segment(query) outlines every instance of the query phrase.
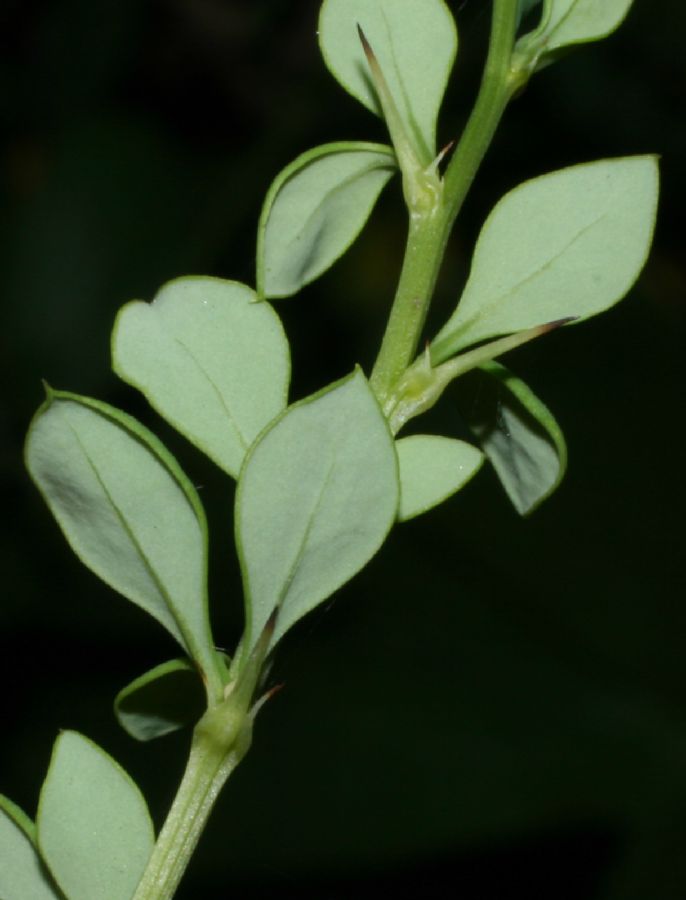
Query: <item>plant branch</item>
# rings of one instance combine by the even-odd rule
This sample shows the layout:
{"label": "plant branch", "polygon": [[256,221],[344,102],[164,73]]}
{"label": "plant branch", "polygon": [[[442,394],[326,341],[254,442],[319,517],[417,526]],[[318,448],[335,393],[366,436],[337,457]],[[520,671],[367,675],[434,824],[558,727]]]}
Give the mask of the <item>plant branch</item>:
{"label": "plant branch", "polygon": [[404,259],[395,297],[382,343],[371,377],[371,384],[385,411],[391,394],[415,355],[444,254],[449,234],[507,105],[520,84],[511,66],[517,22],[517,0],[494,0],[492,24],[488,56],[477,100],[433,204],[422,210],[410,212],[410,224]]}
{"label": "plant branch", "polygon": [[216,800],[224,784],[249,748],[249,729],[246,735],[239,734],[233,747],[228,751],[216,742],[212,735],[202,729],[196,729],[186,769],[169,814],[159,835],[146,869],[132,900],[171,900],[187,867]]}
{"label": "plant branch", "polygon": [[499,124],[507,105],[520,85],[517,75],[512,69],[512,59],[517,23],[517,0],[494,0],[489,49],[480,88],[476,102],[444,178],[447,218],[451,227],[455,220]]}
{"label": "plant branch", "polygon": [[224,689],[224,698],[221,703],[210,706],[195,727],[187,766],[173,803],[132,900],[171,900],[186,869],[220,792],[226,781],[250,748],[255,716],[263,704],[275,691],[270,691],[251,707],[274,630],[275,616],[271,616],[249,657],[237,667],[235,677]]}

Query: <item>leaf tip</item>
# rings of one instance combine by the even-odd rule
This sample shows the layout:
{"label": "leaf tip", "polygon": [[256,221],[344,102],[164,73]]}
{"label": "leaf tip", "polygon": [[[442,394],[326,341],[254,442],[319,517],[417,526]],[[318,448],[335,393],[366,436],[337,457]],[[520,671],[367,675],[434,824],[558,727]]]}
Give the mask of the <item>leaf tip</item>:
{"label": "leaf tip", "polygon": [[274,633],[279,613],[279,607],[277,606],[272,611],[265,625],[261,636],[258,643],[262,642],[265,647],[268,646]]}
{"label": "leaf tip", "polygon": [[356,24],[358,35],[370,69],[375,88],[380,99],[390,94],[387,84],[377,57],[366,35],[358,21]]}
{"label": "leaf tip", "polygon": [[567,316],[547,323],[539,327],[540,334],[546,334],[568,324],[579,320],[579,316]]}
{"label": "leaf tip", "polygon": [[442,164],[453,149],[457,143],[455,139],[453,139],[444,146],[437,155],[429,167],[431,171],[437,172]]}
{"label": "leaf tip", "polygon": [[251,720],[253,721],[266,703],[283,690],[286,685],[282,682],[273,686],[260,696],[256,702],[253,705],[250,711]]}
{"label": "leaf tip", "polygon": [[359,38],[366,56],[370,64],[370,66],[376,63],[376,58],[371,46],[359,22],[357,22],[356,26]]}

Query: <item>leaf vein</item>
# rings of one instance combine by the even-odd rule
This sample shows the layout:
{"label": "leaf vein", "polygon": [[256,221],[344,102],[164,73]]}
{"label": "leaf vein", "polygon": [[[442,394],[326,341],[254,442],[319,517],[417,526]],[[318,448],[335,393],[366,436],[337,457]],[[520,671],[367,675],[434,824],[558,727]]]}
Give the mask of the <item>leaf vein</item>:
{"label": "leaf vein", "polygon": [[160,594],[189,651],[194,647],[195,641],[189,639],[183,617],[178,615],[167,589],[155,569],[130,526],[123,512],[115,500],[102,476],[98,467],[83,443],[76,428],[67,420],[68,426],[83,455],[116,515],[125,533],[136,551],[139,555],[147,571]]}

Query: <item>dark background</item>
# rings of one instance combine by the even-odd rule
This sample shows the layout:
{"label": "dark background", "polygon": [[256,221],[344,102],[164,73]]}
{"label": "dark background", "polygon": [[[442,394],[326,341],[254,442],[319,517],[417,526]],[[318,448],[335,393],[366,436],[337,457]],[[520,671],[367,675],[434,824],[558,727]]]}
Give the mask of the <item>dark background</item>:
{"label": "dark background", "polygon": [[[686,270],[681,212],[685,187],[686,7],[670,0],[636,0],[630,19],[612,39],[583,49],[538,76],[508,112],[449,251],[436,302],[436,325],[452,310],[479,224],[502,193],[527,177],[592,158],[656,151],[662,155],[663,197],[654,253],[638,285],[618,308],[589,323],[557,333],[507,358],[557,415],[570,443],[570,470],[563,486],[530,520],[519,520],[488,471],[436,512],[397,528],[375,561],[330,603],[295,628],[280,648],[273,677],[287,686],[259,718],[254,747],[225,792],[178,897],[311,898],[338,900],[399,894],[479,900],[677,900],[686,896],[686,606],[683,571],[684,342]],[[115,311],[127,299],[152,297],[159,285],[178,275],[203,272],[252,282],[255,230],[261,202],[272,177],[301,151],[337,138],[385,140],[381,124],[340,90],[318,59],[315,0],[5,0],[0,9],[0,384],[1,573],[0,638],[0,788],[32,813],[57,729],[78,728],[111,751],[140,783],[159,823],[180,773],[188,734],[138,746],[114,723],[110,700],[125,682],[177,651],[160,627],[100,585],[71,555],[21,465],[23,434],[42,395],[40,379],[126,407],[159,432],[201,489],[213,529],[213,617],[218,640],[231,647],[239,635],[242,597],[231,540],[232,487],[109,373],[108,338]],[[362,239],[327,276],[278,308],[294,343],[294,398],[373,360],[402,254],[404,222],[396,185],[387,191]],[[462,49],[441,122],[441,141],[457,137],[476,87],[488,31],[488,2],[454,3]],[[447,402],[431,426],[451,430],[453,411]]]}

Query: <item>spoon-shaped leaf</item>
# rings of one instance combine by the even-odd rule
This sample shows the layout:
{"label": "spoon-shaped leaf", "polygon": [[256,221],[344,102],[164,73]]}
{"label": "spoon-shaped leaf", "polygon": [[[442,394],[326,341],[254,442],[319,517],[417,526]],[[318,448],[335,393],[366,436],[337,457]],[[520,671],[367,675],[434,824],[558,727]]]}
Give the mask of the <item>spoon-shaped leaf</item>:
{"label": "spoon-shaped leaf", "polygon": [[396,517],[398,501],[397,461],[392,438],[385,419],[364,376],[358,372],[288,409],[252,447],[240,476],[236,500],[236,534],[246,594],[247,648],[252,647],[275,608],[278,612],[272,647],[292,624],[356,574],[380,547]]}
{"label": "spoon-shaped leaf", "polygon": [[76,555],[106,583],[148,612],[169,630],[214,684],[221,681],[208,623],[206,588],[207,552],[207,528],[204,512],[196,492],[172,456],[155,437],[132,418],[105,404],[71,394],[52,391],[34,418],[26,441],[26,465]]}
{"label": "spoon-shaped leaf", "polygon": [[436,155],[436,122],[448,78],[454,62],[457,48],[457,33],[453,17],[444,0],[346,0],[324,0],[319,18],[319,42],[324,59],[331,73],[349,93],[378,115],[382,114],[380,103],[371,80],[364,52],[358,36],[357,26],[361,27],[373,50],[404,122],[404,131],[413,137],[420,158],[427,166]]}
{"label": "spoon-shaped leaf", "polygon": [[278,175],[269,189],[259,223],[257,253],[257,289],[260,297],[286,297],[294,294],[329,268],[348,248],[362,229],[381,191],[397,167],[393,150],[385,145],[348,142],[324,145],[301,155]]}
{"label": "spoon-shaped leaf", "polygon": [[476,245],[470,275],[457,309],[437,337],[432,347],[432,359],[439,363],[469,345],[494,336],[521,331],[568,317],[585,319],[607,309],[623,297],[635,281],[643,267],[652,239],[658,198],[658,172],[656,160],[652,155],[593,162],[568,168],[528,181],[507,194],[488,216]]}
{"label": "spoon-shaped leaf", "polygon": [[41,859],[35,846],[35,826],[21,810],[4,796],[0,796],[0,897],[4,900],[61,900],[61,895]]}
{"label": "spoon-shaped leaf", "polygon": [[185,277],[166,284],[150,304],[134,300],[123,307],[117,317],[112,338],[113,368],[121,378],[141,390],[155,409],[226,472],[235,477],[250,444],[268,423],[285,408],[290,374],[289,347],[277,314],[268,304],[256,304],[254,291],[239,283],[207,277]]}
{"label": "spoon-shaped leaf", "polygon": [[114,703],[115,714],[121,726],[134,738],[141,741],[148,741],[180,729],[197,721],[205,711],[205,695],[196,670],[186,659],[174,659],[157,666],[135,679],[118,693]]}
{"label": "spoon-shaped leaf", "polygon": [[41,854],[58,884],[70,900],[130,900],[145,868],[154,844],[154,832],[145,801],[136,785],[121,767],[102,749],[78,733],[66,730],[57,738],[46,779],[41,790],[37,820],[37,837]]}
{"label": "spoon-shaped leaf", "polygon": [[465,413],[469,424],[514,506],[521,515],[532,513],[558,487],[565,473],[567,462],[567,449],[561,429],[549,410],[524,382],[498,363],[490,362],[457,382],[458,397],[464,398],[461,407]]}
{"label": "spoon-shaped leaf", "polygon": [[399,465],[400,490],[399,521],[405,521],[423,513],[443,502],[459,490],[476,474],[483,462],[483,454],[475,447],[463,441],[435,435],[414,435],[396,440]]}

